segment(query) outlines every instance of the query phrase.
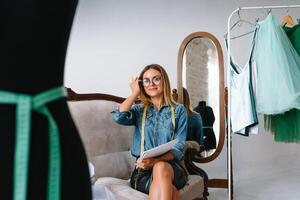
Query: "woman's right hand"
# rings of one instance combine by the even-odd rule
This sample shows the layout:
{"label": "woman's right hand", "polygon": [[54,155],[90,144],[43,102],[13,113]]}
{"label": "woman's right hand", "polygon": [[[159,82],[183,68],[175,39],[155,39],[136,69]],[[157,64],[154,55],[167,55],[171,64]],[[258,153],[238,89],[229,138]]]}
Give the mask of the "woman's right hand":
{"label": "woman's right hand", "polygon": [[126,97],[125,101],[120,104],[119,109],[120,112],[129,111],[137,98],[140,94],[140,90],[139,81],[137,77],[133,77],[130,81],[130,86],[132,94],[127,98]]}
{"label": "woman's right hand", "polygon": [[138,77],[133,77],[130,82],[130,86],[132,94],[137,97],[138,95],[139,97],[140,91],[139,81]]}

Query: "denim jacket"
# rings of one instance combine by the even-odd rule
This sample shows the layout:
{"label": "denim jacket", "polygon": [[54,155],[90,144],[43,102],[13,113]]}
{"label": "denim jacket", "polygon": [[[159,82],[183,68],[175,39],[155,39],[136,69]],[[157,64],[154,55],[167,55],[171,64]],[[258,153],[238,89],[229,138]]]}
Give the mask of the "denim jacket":
{"label": "denim jacket", "polygon": [[[172,140],[172,135],[175,134],[173,139],[178,138],[179,141],[171,150],[176,160],[182,160],[184,156],[184,148],[186,139],[187,129],[187,112],[184,106],[179,104],[174,105],[175,117],[175,130],[173,131],[171,112],[170,107],[167,105],[162,106],[160,110],[157,110],[153,105],[149,105],[145,121],[145,127],[144,131],[145,137],[144,149],[145,151],[153,148],[168,142]],[[141,129],[142,125],[142,120],[143,110],[144,106],[140,104],[136,104],[128,111],[120,112],[118,108],[113,111],[113,120],[120,124],[125,125],[134,125],[135,127],[134,135],[131,150],[132,155],[136,157],[140,156]]]}
{"label": "denim jacket", "polygon": [[187,141],[191,140],[196,141],[200,144],[204,145],[203,137],[204,133],[203,132],[203,126],[202,119],[200,114],[193,111],[191,115],[191,116],[188,117],[188,121],[187,136]]}

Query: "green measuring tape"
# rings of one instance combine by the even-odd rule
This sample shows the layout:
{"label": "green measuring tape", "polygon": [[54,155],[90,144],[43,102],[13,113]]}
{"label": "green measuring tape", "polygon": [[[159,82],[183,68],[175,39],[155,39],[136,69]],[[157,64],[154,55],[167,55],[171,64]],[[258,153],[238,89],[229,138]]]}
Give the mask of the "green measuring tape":
{"label": "green measuring tape", "polygon": [[27,195],[28,175],[29,158],[30,140],[30,136],[31,114],[32,110],[36,111],[48,118],[49,128],[49,158],[48,183],[47,200],[60,200],[61,161],[60,152],[59,131],[55,121],[46,105],[48,103],[63,97],[67,96],[66,90],[62,87],[52,89],[48,90],[40,94],[33,96],[9,92],[0,90],[0,104],[16,104],[16,137],[15,142],[14,165],[13,183],[14,181],[13,196],[13,200],[26,200]]}

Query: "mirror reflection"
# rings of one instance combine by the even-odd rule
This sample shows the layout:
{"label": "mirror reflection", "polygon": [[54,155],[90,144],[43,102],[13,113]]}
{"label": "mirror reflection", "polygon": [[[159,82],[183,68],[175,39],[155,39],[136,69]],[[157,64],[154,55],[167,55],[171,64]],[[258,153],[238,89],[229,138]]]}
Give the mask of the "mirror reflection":
{"label": "mirror reflection", "polygon": [[[182,63],[182,86],[186,89],[189,96],[191,109],[201,115],[202,120],[203,130],[203,137],[199,140],[193,139],[204,145],[205,149],[202,156],[206,157],[214,153],[218,143],[219,137],[219,122],[220,118],[219,107],[220,104],[219,99],[219,68],[217,48],[211,39],[203,37],[198,37],[191,40],[187,45],[184,51]],[[184,99],[184,92],[183,97]]]}

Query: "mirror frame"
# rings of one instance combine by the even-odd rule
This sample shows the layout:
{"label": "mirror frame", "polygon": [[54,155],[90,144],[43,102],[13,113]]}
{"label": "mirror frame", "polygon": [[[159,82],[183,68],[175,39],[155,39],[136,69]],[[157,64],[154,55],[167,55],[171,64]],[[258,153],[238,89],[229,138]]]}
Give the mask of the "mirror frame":
{"label": "mirror frame", "polygon": [[190,41],[196,38],[207,38],[211,40],[214,44],[217,50],[219,67],[219,107],[220,119],[219,130],[220,130],[219,134],[219,138],[216,150],[215,149],[214,153],[207,157],[198,157],[193,160],[199,163],[206,163],[211,161],[218,157],[222,150],[224,144],[225,138],[225,101],[224,74],[224,65],[222,49],[220,44],[218,40],[215,36],[210,33],[206,32],[194,32],[187,36],[182,42],[179,49],[177,63],[177,81],[178,99],[178,103],[182,103],[183,101],[182,97],[183,97],[182,71],[183,66],[183,64],[182,66],[184,51]]}

